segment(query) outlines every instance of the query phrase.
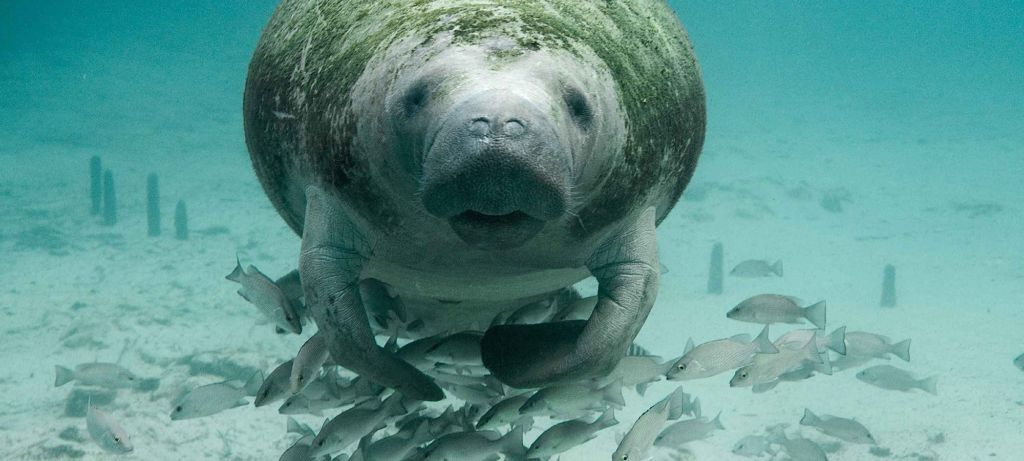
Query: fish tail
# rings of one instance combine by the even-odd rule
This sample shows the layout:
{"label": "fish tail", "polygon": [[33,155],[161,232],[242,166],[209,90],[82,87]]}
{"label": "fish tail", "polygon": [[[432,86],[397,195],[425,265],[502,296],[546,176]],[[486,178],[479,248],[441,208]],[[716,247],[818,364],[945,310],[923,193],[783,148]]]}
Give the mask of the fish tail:
{"label": "fish tail", "polygon": [[59,387],[73,380],[74,378],[74,373],[72,370],[62,366],[56,365],[55,368],[56,377],[54,386]]}
{"label": "fish tail", "polygon": [[783,264],[782,260],[777,260],[772,264],[771,269],[774,274],[779,277],[782,277],[784,273],[783,268]]}
{"label": "fish tail", "polygon": [[710,423],[715,427],[720,430],[725,430],[725,429],[720,419],[721,414],[721,410]]}
{"label": "fish tail", "polygon": [[756,353],[777,353],[779,352],[769,338],[769,326],[766,324],[760,333],[753,341],[753,343],[756,347]]}
{"label": "fish tail", "polygon": [[905,340],[891,346],[890,352],[903,360],[909,362],[910,360],[910,346],[911,342],[910,338]]}
{"label": "fish tail", "polygon": [[809,409],[805,408],[804,414],[799,423],[800,425],[811,426],[816,426],[820,424],[820,418],[816,415]]}
{"label": "fish tail", "polygon": [[688,407],[684,410],[695,418],[699,418],[702,416],[701,405],[699,397],[695,397]]}
{"label": "fish tail", "polygon": [[923,390],[933,395],[937,395],[937,377],[933,376],[919,381],[919,387]]}
{"label": "fish tail", "polygon": [[614,426],[619,423],[615,417],[613,409],[609,408],[596,420],[594,424],[596,424],[598,428],[602,429]]}
{"label": "fish tail", "polygon": [[669,414],[668,419],[673,420],[679,419],[684,413],[687,395],[683,391],[682,386],[678,386],[669,396],[665,397],[669,402]]}
{"label": "fish tail", "polygon": [[816,371],[825,375],[831,376],[833,373],[833,367],[829,355],[826,351],[822,351],[819,355],[820,363],[813,363],[812,368]]}
{"label": "fish tail", "polygon": [[516,459],[521,459],[525,457],[527,447],[524,445],[523,440],[524,430],[522,426],[517,426],[500,439],[500,446],[502,447],[499,451]]}
{"label": "fish tail", "polygon": [[846,325],[838,328],[828,335],[826,344],[828,348],[842,355],[846,355],[846,346],[845,341]]}
{"label": "fish tail", "polygon": [[620,379],[604,387],[603,392],[603,396],[604,400],[610,403],[621,406],[625,406],[625,403],[622,392],[622,380]]}
{"label": "fish tail", "polygon": [[225,277],[228,280],[236,282],[241,283],[242,278],[245,274],[243,269],[240,263],[240,260],[236,253],[236,266],[232,272]]}
{"label": "fish tail", "polygon": [[775,380],[765,383],[754,384],[752,387],[752,392],[756,394],[763,393],[775,388],[779,384],[780,380]]}
{"label": "fish tail", "polygon": [[819,329],[824,329],[826,324],[826,302],[823,300],[805,308],[804,307],[803,313],[805,318],[810,321],[813,325]]}

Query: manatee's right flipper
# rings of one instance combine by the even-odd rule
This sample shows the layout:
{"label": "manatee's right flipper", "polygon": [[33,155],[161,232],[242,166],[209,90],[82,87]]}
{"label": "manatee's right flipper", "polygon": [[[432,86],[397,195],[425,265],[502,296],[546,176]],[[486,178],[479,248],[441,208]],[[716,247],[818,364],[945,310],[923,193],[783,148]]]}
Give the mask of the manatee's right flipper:
{"label": "manatee's right flipper", "polygon": [[351,220],[347,219],[342,202],[314,185],[306,189],[307,202],[299,266],[307,307],[324,337],[335,362],[379,384],[393,388],[412,400],[437,401],[444,398],[443,392],[430,378],[408,363],[379,347],[375,341],[358,287],[359,278],[362,266],[370,251],[370,246]]}

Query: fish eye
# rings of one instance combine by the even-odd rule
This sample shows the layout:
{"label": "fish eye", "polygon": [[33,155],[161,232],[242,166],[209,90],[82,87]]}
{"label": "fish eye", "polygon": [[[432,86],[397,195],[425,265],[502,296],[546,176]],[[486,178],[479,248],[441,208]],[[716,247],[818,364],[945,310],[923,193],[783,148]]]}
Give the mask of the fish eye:
{"label": "fish eye", "polygon": [[324,445],[324,440],[319,440],[317,444],[320,448],[321,447]]}
{"label": "fish eye", "polygon": [[120,443],[121,441],[120,437],[114,435],[113,440],[116,443]]}
{"label": "fish eye", "polygon": [[179,412],[183,411],[183,407],[179,405],[179,406],[176,407],[174,411],[177,412]]}
{"label": "fish eye", "polygon": [[749,375],[746,372],[742,372],[740,376],[741,378],[745,378]]}
{"label": "fish eye", "polygon": [[688,366],[684,363],[682,363],[678,365],[678,369],[683,370],[685,370],[687,367]]}

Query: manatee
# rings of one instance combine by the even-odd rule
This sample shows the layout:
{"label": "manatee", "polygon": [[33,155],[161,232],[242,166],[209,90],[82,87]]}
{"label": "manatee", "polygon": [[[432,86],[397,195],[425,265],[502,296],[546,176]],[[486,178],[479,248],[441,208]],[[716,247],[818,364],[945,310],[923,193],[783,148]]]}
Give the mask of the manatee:
{"label": "manatee", "polygon": [[[706,119],[704,90],[695,54],[678,17],[663,0],[283,0],[276,9],[257,44],[248,70],[243,106],[246,141],[256,175],[277,212],[302,239],[298,269],[308,312],[325,338],[334,361],[375,382],[420,400],[440,400],[444,393],[427,375],[378,345],[369,320],[375,308],[358,287],[366,280],[378,281],[413,317],[424,321],[418,335],[480,329],[482,364],[504,383],[521,389],[592,378],[608,373],[625,354],[655,302],[660,277],[655,228],[671,210],[693,175],[703,143]],[[536,301],[559,298],[577,282],[592,275],[599,283],[598,301],[588,320],[493,326],[490,319]]]}

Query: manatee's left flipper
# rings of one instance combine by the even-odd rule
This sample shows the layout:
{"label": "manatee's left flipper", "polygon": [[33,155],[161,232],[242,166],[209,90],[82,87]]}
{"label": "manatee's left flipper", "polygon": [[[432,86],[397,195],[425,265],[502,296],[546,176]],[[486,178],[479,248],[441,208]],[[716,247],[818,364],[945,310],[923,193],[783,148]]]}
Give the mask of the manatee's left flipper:
{"label": "manatee's left flipper", "polygon": [[655,231],[655,210],[652,206],[600,247],[587,261],[587,266],[599,283],[598,302],[589,320],[546,323],[534,325],[498,325],[488,329],[481,343],[482,358],[488,369],[507,385],[522,388],[543,386],[554,382],[584,379],[607,374],[626,353],[650,312],[657,294],[660,274]]}
{"label": "manatee's left flipper", "polygon": [[360,272],[370,250],[369,243],[360,235],[356,226],[346,215],[341,202],[316,186],[309,186],[306,191],[307,202],[299,267],[307,306],[327,344],[335,362],[381,385],[393,388],[412,399],[430,401],[436,401],[444,398],[443,392],[430,378],[408,363],[378,346],[372,333],[358,286]]}

